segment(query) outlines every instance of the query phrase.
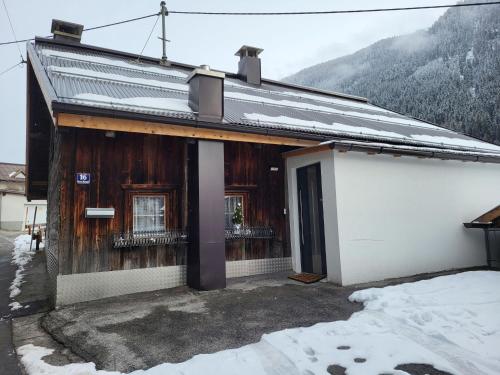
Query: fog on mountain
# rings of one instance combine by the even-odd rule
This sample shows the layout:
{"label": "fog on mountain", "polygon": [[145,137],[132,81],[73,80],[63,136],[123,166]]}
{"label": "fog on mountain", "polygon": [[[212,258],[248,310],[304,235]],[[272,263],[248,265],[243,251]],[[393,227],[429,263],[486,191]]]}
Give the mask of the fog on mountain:
{"label": "fog on mountain", "polygon": [[428,29],[405,35],[382,40],[353,54],[307,68],[284,80],[289,82],[367,97],[372,103],[458,131],[488,141],[500,144],[500,5],[477,7],[451,8]]}

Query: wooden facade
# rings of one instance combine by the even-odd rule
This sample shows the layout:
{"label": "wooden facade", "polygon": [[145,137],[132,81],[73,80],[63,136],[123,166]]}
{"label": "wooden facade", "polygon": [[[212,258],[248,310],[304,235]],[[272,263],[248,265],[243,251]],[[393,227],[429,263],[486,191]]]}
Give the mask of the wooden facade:
{"label": "wooden facade", "polygon": [[[168,229],[187,229],[189,217],[187,212],[188,176],[187,149],[189,140],[181,137],[119,132],[110,134],[97,130],[59,127],[52,129],[50,157],[49,200],[49,226],[58,227],[56,238],[52,238],[52,246],[57,242],[58,274],[68,274],[107,271],[186,264],[186,245],[157,245],[144,247],[114,248],[112,241],[114,235],[132,230],[132,196],[139,194],[159,194],[165,196],[165,222]],[[224,142],[224,165],[226,194],[240,194],[245,196],[245,225],[271,227],[275,234],[274,239],[246,239],[226,241],[226,260],[256,259],[289,256],[289,251],[285,239],[285,215],[284,164],[280,153],[287,149],[278,145],[231,142]],[[85,219],[85,207],[115,207],[115,217],[111,219]],[[87,185],[77,185],[75,175],[82,172],[91,174],[91,182]]]}

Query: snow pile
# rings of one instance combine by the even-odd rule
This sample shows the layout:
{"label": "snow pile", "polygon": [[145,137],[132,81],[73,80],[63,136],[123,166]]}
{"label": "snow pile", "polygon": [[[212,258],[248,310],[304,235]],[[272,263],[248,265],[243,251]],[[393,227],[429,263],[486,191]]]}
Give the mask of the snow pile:
{"label": "snow pile", "polygon": [[18,354],[22,356],[22,364],[29,375],[33,374],[42,375],[114,375],[120,375],[120,373],[116,372],[99,371],[95,369],[95,365],[92,363],[76,363],[63,366],[53,366],[46,363],[42,360],[43,357],[52,354],[54,350],[35,346],[30,344],[21,347],[17,350]]}
{"label": "snow pile", "polygon": [[[30,247],[31,235],[25,234],[17,237],[14,242],[14,247],[12,257],[12,263],[17,265],[16,275],[10,286],[10,298],[14,298],[21,293],[20,287],[23,281],[25,266],[30,262],[33,257],[35,253],[36,245],[36,241],[33,240],[30,252]],[[22,307],[18,302],[14,302],[9,305],[13,311]],[[43,248],[43,243],[40,243],[40,248]]]}
{"label": "snow pile", "polygon": [[[383,288],[372,288],[353,293],[349,300],[364,303],[365,309],[352,315],[349,320],[317,324],[311,327],[284,330],[264,335],[260,342],[235,349],[227,350],[212,354],[198,355],[183,363],[173,364],[165,363],[147,370],[141,370],[130,373],[136,375],[186,375],[217,373],[223,375],[286,374],[297,375],[326,374],[327,366],[335,364],[345,367],[349,375],[360,375],[390,373],[395,374],[406,374],[393,369],[398,365],[412,363],[430,364],[439,369],[458,375],[500,374],[500,314],[500,272],[486,271],[477,271],[435,278],[430,280]],[[43,362],[42,357],[51,353],[48,349],[27,345],[18,349],[29,375],[49,374],[116,375],[116,372],[97,371],[92,363],[67,365],[63,367],[55,367]]]}

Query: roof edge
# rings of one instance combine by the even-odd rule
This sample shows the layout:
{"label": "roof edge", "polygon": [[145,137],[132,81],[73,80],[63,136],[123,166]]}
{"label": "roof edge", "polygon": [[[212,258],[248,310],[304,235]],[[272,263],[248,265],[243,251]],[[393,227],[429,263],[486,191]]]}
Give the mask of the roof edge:
{"label": "roof edge", "polygon": [[[141,60],[157,64],[161,66],[161,58],[155,58],[117,50],[80,43],[77,44],[62,40],[55,40],[50,38],[40,37],[35,37],[35,43],[45,43],[54,45],[58,45],[75,48],[80,48],[93,51],[116,55],[127,58],[136,59],[140,57]],[[306,86],[297,85],[289,83],[266,78],[261,78],[262,82],[287,88],[296,89],[310,93],[326,95],[337,98],[351,100],[359,102],[368,103],[368,99],[363,97],[314,88]],[[199,68],[199,66],[172,61],[169,60],[170,65],[175,67],[191,69]],[[228,78],[240,79],[237,73],[229,72],[222,70],[216,70],[219,72],[225,73]]]}
{"label": "roof edge", "polygon": [[329,138],[322,135],[309,134],[288,130],[252,127],[245,125],[230,123],[205,122],[196,120],[169,117],[157,115],[120,111],[114,109],[98,108],[76,104],[53,101],[53,108],[55,113],[63,113],[101,117],[153,122],[161,124],[169,124],[207,129],[228,131],[241,133],[290,138],[323,142],[327,141]]}
{"label": "roof edge", "polygon": [[13,165],[17,166],[24,167],[27,165],[25,164],[18,163],[4,162],[0,162],[0,166],[3,165]]}
{"label": "roof edge", "polygon": [[50,113],[52,109],[52,103],[57,100],[57,95],[54,88],[40,59],[32,44],[28,42],[27,45],[27,59],[31,66],[33,70],[36,80],[39,85]]}
{"label": "roof edge", "polygon": [[319,145],[290,151],[281,154],[285,158],[293,157],[330,150],[337,150],[341,152],[353,151],[358,152],[364,152],[371,155],[380,154],[388,154],[396,156],[412,156],[422,158],[435,158],[445,160],[453,160],[479,162],[500,164],[500,155],[484,153],[477,153],[470,151],[450,150],[428,147],[420,147],[400,145],[396,145],[379,143],[369,143],[346,140],[336,140],[323,143]]}

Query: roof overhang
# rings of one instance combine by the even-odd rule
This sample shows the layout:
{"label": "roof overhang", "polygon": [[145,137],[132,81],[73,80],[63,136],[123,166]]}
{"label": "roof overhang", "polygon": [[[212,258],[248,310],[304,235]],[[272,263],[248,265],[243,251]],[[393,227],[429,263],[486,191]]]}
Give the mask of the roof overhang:
{"label": "roof overhang", "polygon": [[218,124],[212,124],[212,127],[196,126],[196,124],[179,124],[149,121],[145,120],[80,114],[68,113],[61,112],[57,114],[57,126],[62,127],[91,129],[109,131],[164,135],[191,138],[219,140],[283,145],[305,147],[319,144],[321,140],[315,139],[302,139],[297,137],[293,137],[293,134],[277,134],[257,132],[250,132],[248,128],[238,129],[236,125],[234,131],[228,130],[227,126],[222,127]]}
{"label": "roof overhang", "polygon": [[482,229],[498,227],[498,221],[500,217],[500,204],[494,208],[468,223],[464,223],[465,228],[484,228]]}
{"label": "roof overhang", "polygon": [[387,154],[395,156],[411,156],[421,158],[435,158],[443,160],[454,160],[493,163],[500,163],[500,154],[482,153],[455,150],[451,150],[428,147],[422,147],[402,145],[371,142],[366,142],[347,140],[333,140],[314,146],[302,149],[294,150],[283,153],[284,158],[294,157],[321,152],[329,150],[336,150],[342,152],[352,151],[357,152],[363,152],[370,155],[381,154]]}

